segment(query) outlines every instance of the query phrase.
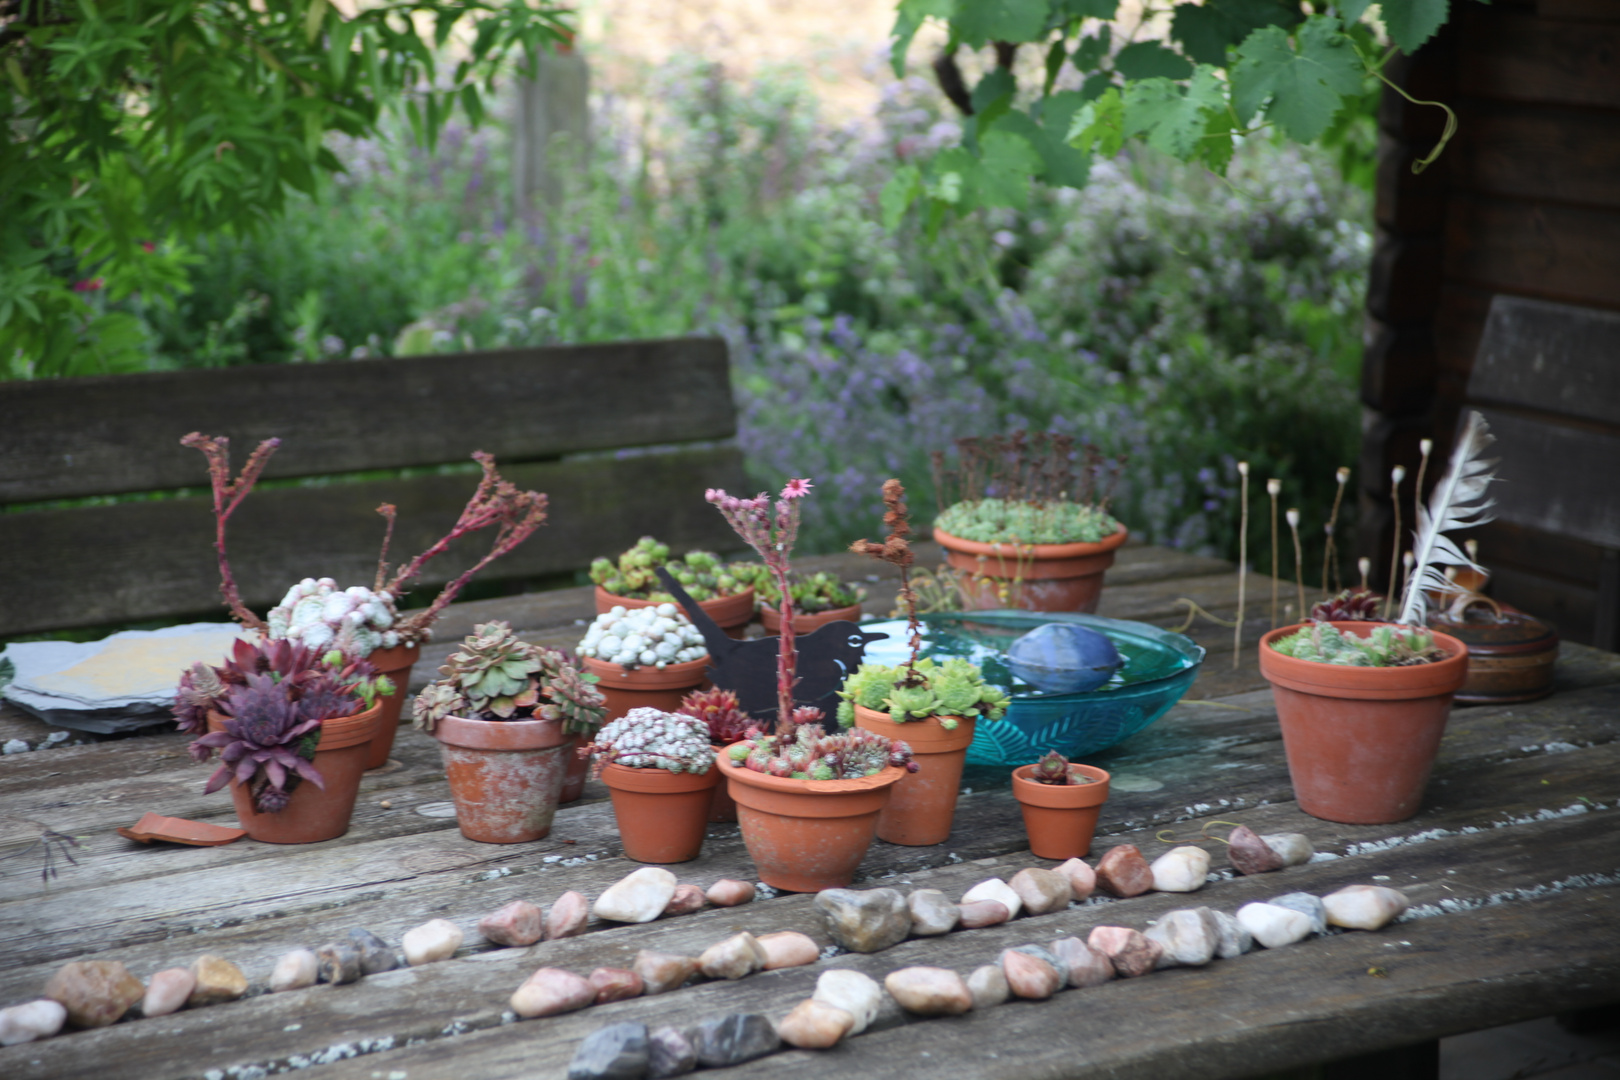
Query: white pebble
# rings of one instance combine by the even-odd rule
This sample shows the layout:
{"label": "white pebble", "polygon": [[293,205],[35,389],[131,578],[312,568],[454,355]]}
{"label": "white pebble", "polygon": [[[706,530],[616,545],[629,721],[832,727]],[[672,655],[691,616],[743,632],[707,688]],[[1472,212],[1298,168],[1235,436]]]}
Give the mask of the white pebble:
{"label": "white pebble", "polygon": [[40,999],[0,1010],[0,1045],[9,1046],[49,1037],[60,1031],[66,1019],[67,1013],[63,1005],[51,999]]}
{"label": "white pebble", "polygon": [[1406,910],[1409,905],[1409,899],[1397,890],[1383,886],[1363,885],[1350,885],[1321,898],[1329,925],[1353,929],[1374,930],[1382,928]]}
{"label": "white pebble", "polygon": [[1009,919],[1016,918],[1022,909],[1022,901],[1018,893],[1005,882],[1000,879],[992,878],[973,886],[961,897],[961,903],[969,903],[981,900],[992,900],[1002,903],[1009,911]]}
{"label": "white pebble", "polygon": [[1251,933],[1256,942],[1267,948],[1276,948],[1299,941],[1310,935],[1312,931],[1311,917],[1302,912],[1266,903],[1253,902],[1245,905],[1238,910],[1236,917],[1240,925]]}
{"label": "white pebble", "polygon": [[1210,864],[1210,857],[1204,849],[1193,846],[1180,846],[1155,859],[1151,866],[1154,890],[1165,892],[1190,892],[1198,890],[1205,884]]}
{"label": "white pebble", "polygon": [[407,961],[412,967],[441,960],[452,956],[462,943],[464,934],[458,925],[444,919],[435,919],[404,933],[401,944]]}
{"label": "white pebble", "polygon": [[270,989],[274,992],[302,989],[316,984],[318,972],[318,959],[315,953],[307,949],[299,949],[285,954],[278,959],[270,978]]}
{"label": "white pebble", "polygon": [[843,1009],[856,1019],[849,1035],[858,1035],[876,1018],[883,997],[883,989],[876,981],[860,972],[848,969],[834,969],[822,973],[817,981],[812,999]]}

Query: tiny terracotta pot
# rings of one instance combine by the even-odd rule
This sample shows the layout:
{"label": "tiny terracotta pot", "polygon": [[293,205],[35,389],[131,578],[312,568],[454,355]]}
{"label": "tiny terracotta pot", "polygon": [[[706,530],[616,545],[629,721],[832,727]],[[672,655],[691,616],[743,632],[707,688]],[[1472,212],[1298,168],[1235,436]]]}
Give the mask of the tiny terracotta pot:
{"label": "tiny terracotta pot", "polygon": [[690,861],[699,855],[705,835],[712,790],[720,784],[722,766],[717,762],[704,774],[676,773],[660,768],[631,768],[614,763],[605,766],[600,777],[611,791],[614,811],[626,857],[641,863],[668,864]]}
{"label": "tiny terracotta pot", "polygon": [[[1417,813],[1456,692],[1468,676],[1468,646],[1450,635],[1434,632],[1435,642],[1450,655],[1437,663],[1385,668],[1355,667],[1300,660],[1275,651],[1272,643],[1300,629],[1298,624],[1264,634],[1259,649],[1260,673],[1271,682],[1294,790],[1301,809],[1319,819],[1348,824],[1385,824],[1405,820]],[[1342,632],[1367,637],[1377,622],[1332,622]]]}
{"label": "tiny terracotta pot", "polygon": [[932,535],[944,550],[948,565],[964,573],[966,591],[975,609],[1016,608],[1026,610],[1094,613],[1099,601],[1105,571],[1114,563],[1116,550],[1125,543],[1129,532],[1123,525],[1115,534],[1095,543],[1045,544],[983,543],[960,538],[935,527]]}
{"label": "tiny terracotta pot", "polygon": [[[858,623],[862,612],[861,603],[811,614],[795,613],[793,623],[796,634],[808,634],[831,622],[843,620]],[[769,604],[761,602],[759,609],[760,618],[767,635],[776,635],[780,634],[781,620],[780,613]]]}
{"label": "tiny terracotta pot", "polygon": [[601,676],[597,686],[605,697],[608,710],[604,723],[622,717],[636,707],[651,707],[666,711],[674,711],[688,692],[706,685],[709,657],[668,665],[661,670],[651,666],[629,668],[592,657],[580,657],[587,672]]}
{"label": "tiny terracotta pot", "polygon": [[954,730],[945,730],[937,716],[895,724],[886,713],[855,705],[856,726],[910,746],[920,770],[905,774],[895,785],[889,801],[879,818],[876,837],[890,843],[911,846],[942,844],[949,836],[967,750],[974,737],[975,718],[959,718]]}
{"label": "tiny terracotta pot", "polygon": [[1036,766],[1032,764],[1019,767],[1012,772],[1013,794],[1020,804],[1032,853],[1041,858],[1059,860],[1083,857],[1089,853],[1100,811],[1109,794],[1110,774],[1100,768],[1072,763],[1071,771],[1091,778],[1095,782],[1059,786],[1039,783],[1029,778]]}
{"label": "tiny terracotta pot", "polygon": [[[241,827],[254,839],[269,843],[286,844],[312,843],[335,838],[347,832],[357,798],[358,789],[381,708],[381,703],[358,714],[323,721],[313,764],[323,777],[324,788],[302,779],[292,791],[287,806],[275,813],[262,813],[256,809],[249,785],[230,780],[230,789]],[[223,731],[225,716],[210,712],[208,719],[209,732]]]}
{"label": "tiny terracotta pot", "polygon": [[395,741],[413,667],[420,654],[419,644],[375,650],[366,658],[381,674],[385,674],[392,680],[396,688],[394,692],[379,699],[382,708],[367,758],[366,770],[379,768],[387,764]]}
{"label": "tiny terracotta pot", "polygon": [[776,889],[795,892],[812,892],[849,885],[876,833],[877,819],[905,770],[890,766],[878,774],[858,779],[819,781],[774,777],[730,764],[725,748],[717,751],[720,767],[738,808],[738,821],[745,845],[762,881]]}
{"label": "tiny terracotta pot", "polygon": [[488,721],[447,716],[440,720],[433,734],[439,741],[460,831],[470,840],[488,843],[517,843],[540,839],[549,833],[559,800],[573,736],[564,732],[558,720]]}
{"label": "tiny terracotta pot", "polygon": [[568,804],[579,800],[583,795],[584,787],[590,767],[590,758],[579,755],[578,750],[588,740],[578,735],[573,735],[566,747],[565,757],[566,765],[564,778],[559,798],[560,804]]}
{"label": "tiny terracotta pot", "polygon": [[[731,638],[741,638],[754,613],[755,591],[750,587],[740,593],[700,601],[699,605]],[[627,610],[655,605],[664,602],[622,597],[608,592],[600,586],[595,586],[595,600],[597,614],[605,614],[615,606],[624,606]]]}

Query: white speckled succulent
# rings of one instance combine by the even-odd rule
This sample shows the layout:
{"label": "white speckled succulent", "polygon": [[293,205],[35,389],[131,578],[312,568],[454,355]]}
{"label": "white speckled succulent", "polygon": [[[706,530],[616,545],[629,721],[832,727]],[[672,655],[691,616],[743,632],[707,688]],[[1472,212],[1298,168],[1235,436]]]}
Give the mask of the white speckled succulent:
{"label": "white speckled succulent", "polygon": [[661,670],[668,665],[701,659],[708,654],[700,632],[673,603],[663,604],[627,610],[624,606],[616,606],[594,620],[578,648],[578,654],[627,667],[652,666]]}
{"label": "white speckled succulent", "polygon": [[590,747],[600,764],[614,763],[631,768],[661,768],[678,773],[706,774],[715,761],[707,724],[698,718],[648,707],[638,707],[601,728]]}
{"label": "white speckled succulent", "polygon": [[285,638],[316,649],[337,648],[350,656],[362,658],[377,649],[394,647],[400,643],[400,634],[393,628],[399,616],[392,595],[386,591],[376,592],[360,585],[341,591],[332,578],[313,579],[307,577],[290,589],[279,606],[269,612],[267,619],[271,639]]}

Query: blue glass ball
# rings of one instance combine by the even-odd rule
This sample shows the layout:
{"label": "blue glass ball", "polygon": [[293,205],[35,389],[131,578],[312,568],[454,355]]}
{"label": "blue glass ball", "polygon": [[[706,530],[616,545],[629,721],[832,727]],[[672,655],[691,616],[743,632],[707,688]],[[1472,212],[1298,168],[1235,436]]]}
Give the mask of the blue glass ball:
{"label": "blue glass ball", "polygon": [[1104,634],[1078,625],[1066,623],[1049,623],[1032,630],[1015,640],[1007,651],[1007,665],[1018,678],[1046,693],[1075,693],[1088,691],[1105,684],[1123,664],[1123,659],[1113,642]]}

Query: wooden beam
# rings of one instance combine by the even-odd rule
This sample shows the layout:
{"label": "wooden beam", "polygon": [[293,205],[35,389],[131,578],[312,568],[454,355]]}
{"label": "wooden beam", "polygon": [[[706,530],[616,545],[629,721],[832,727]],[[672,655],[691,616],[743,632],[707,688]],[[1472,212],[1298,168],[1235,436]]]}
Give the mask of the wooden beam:
{"label": "wooden beam", "polygon": [[1532,200],[1576,204],[1620,211],[1620,141],[1615,135],[1620,115],[1616,110],[1566,107],[1473,99],[1457,103],[1462,117],[1455,145],[1447,149],[1450,181],[1460,190]]}
{"label": "wooden beam", "polygon": [[1620,308],[1620,214],[1590,209],[1459,195],[1449,201],[1444,270],[1446,277],[1490,290],[1600,307]]}
{"label": "wooden beam", "polygon": [[1576,538],[1603,547],[1620,548],[1620,501],[1615,498],[1615,477],[1620,476],[1620,436],[1557,424],[1493,408],[1481,408],[1497,441],[1491,451],[1501,457],[1497,471],[1498,483],[1491,485],[1499,520]]}
{"label": "wooden beam", "polygon": [[1494,298],[1467,388],[1469,400],[1566,415],[1620,427],[1620,313],[1504,295]]}
{"label": "wooden beam", "polygon": [[1560,21],[1526,12],[1492,8],[1469,4],[1458,10],[1457,85],[1461,93],[1504,100],[1620,108],[1620,79],[1615,60],[1620,56],[1620,24]]}

